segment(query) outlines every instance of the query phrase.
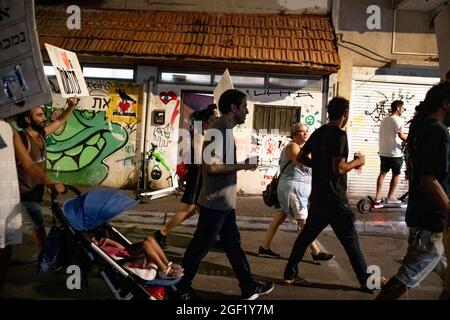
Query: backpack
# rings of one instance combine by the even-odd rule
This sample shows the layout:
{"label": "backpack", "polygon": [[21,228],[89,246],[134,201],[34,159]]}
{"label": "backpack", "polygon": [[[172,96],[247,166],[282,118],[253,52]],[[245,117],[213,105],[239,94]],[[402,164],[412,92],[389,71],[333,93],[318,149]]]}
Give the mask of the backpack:
{"label": "backpack", "polygon": [[275,175],[272,179],[272,181],[267,185],[265,190],[262,193],[263,200],[265,204],[269,207],[273,207],[278,208],[280,207],[277,191],[278,186],[279,178],[280,177],[287,166],[291,161],[289,161],[286,164],[283,168],[279,175]]}

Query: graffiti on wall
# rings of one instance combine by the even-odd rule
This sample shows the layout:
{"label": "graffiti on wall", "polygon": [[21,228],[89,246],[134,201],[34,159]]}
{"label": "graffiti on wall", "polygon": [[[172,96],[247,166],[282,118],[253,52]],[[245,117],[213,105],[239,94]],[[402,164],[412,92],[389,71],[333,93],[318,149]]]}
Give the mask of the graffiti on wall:
{"label": "graffiti on wall", "polygon": [[172,141],[173,141],[174,132],[173,127],[169,125],[171,124],[167,124],[163,126],[155,126],[153,133],[153,135],[154,143],[157,145],[160,152],[167,149]]}
{"label": "graffiti on wall", "polygon": [[262,180],[260,181],[261,185],[265,185],[270,182],[277,171],[278,170],[281,153],[285,146],[289,143],[290,139],[286,136],[276,135],[261,133],[255,133],[251,135],[251,149],[249,154],[252,156],[258,156],[260,166],[258,167],[258,171],[262,172]]}
{"label": "graffiti on wall", "polygon": [[308,127],[316,127],[320,126],[322,122],[321,119],[321,115],[320,113],[314,105],[310,105],[302,107],[301,122],[307,123]]}
{"label": "graffiti on wall", "polygon": [[362,96],[368,100],[366,101],[367,109],[364,113],[366,116],[370,116],[370,117],[374,123],[372,131],[377,134],[379,131],[381,121],[390,114],[390,103],[395,100],[399,100],[404,101],[405,104],[409,103],[415,96],[415,95],[408,92],[404,93],[402,89],[400,89],[396,92],[394,91],[390,93],[389,92],[389,96],[384,93],[380,91],[375,90],[378,96],[374,98],[374,97],[367,95]]}
{"label": "graffiti on wall", "polygon": [[[136,127],[138,120],[139,101],[142,91],[141,86],[104,81],[86,81],[91,96],[81,98],[73,113],[64,126],[47,138],[47,172],[52,179],[75,185],[106,185],[114,187],[120,187],[128,183],[135,165],[134,158],[136,139]],[[48,79],[54,92],[53,103],[46,106],[46,111],[49,118],[55,119],[61,111],[60,107],[64,105],[65,101],[59,94],[56,80]],[[110,170],[113,166],[114,170]]]}

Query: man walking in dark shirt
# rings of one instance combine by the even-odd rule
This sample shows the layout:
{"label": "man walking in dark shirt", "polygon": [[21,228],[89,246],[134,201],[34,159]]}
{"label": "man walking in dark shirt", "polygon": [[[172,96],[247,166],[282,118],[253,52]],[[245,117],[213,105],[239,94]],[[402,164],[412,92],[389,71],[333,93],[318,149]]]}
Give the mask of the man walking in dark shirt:
{"label": "man walking in dark shirt", "polygon": [[[446,275],[447,261],[444,254],[444,244],[449,253],[449,241],[450,237],[448,228],[450,177],[450,140],[448,130],[450,123],[450,81],[445,81],[429,89],[424,101],[417,106],[415,115],[411,122],[406,148],[407,160],[407,169],[409,180],[409,197],[405,220],[410,229],[407,252],[396,275],[389,280],[378,296],[378,300],[398,299],[407,289],[418,286],[428,275],[432,271],[437,272],[444,282],[447,281],[445,290],[448,298],[449,283],[448,275]],[[443,234],[446,234],[445,243],[443,243]]]}
{"label": "man walking in dark shirt", "polygon": [[349,207],[346,193],[347,189],[347,172],[365,164],[365,156],[361,154],[352,161],[347,161],[348,151],[347,133],[342,129],[346,125],[349,113],[349,101],[340,97],[335,97],[328,104],[328,112],[329,122],[315,131],[299,152],[297,160],[307,166],[312,167],[312,185],[310,214],[304,228],[297,238],[284,271],[284,283],[289,284],[306,281],[298,276],[298,264],[302,259],[307,248],[326,226],[330,225],[346,251],[354,271],[361,286],[361,291],[372,292],[367,286],[368,273],[365,259],[359,245],[359,239],[354,224],[355,219],[353,211]]}

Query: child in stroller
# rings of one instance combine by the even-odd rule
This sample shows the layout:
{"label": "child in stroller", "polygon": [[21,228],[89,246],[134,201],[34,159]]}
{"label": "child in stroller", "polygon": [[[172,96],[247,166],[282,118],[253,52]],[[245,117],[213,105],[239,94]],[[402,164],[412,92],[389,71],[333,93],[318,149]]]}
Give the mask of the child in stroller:
{"label": "child in stroller", "polygon": [[[66,201],[61,209],[56,193],[52,193],[52,211],[54,218],[54,225],[51,229],[56,229],[65,236],[49,238],[41,253],[42,257],[40,260],[38,270],[49,263],[56,268],[54,261],[59,260],[59,266],[66,266],[76,264],[80,266],[83,279],[87,280],[86,274],[93,267],[97,270],[113,293],[116,299],[160,299],[164,298],[165,287],[172,287],[180,281],[183,271],[181,267],[169,261],[153,237],[147,237],[144,241],[133,244],[117,230],[108,223],[108,221],[139,202],[118,191],[103,189],[95,189],[80,196],[80,191],[72,186],[65,186],[70,190],[77,194],[76,198]],[[46,247],[54,248],[58,246],[62,249],[55,252],[63,251],[62,258],[55,259],[54,250],[49,250],[50,254],[46,256]]]}
{"label": "child in stroller", "polygon": [[168,260],[166,256],[154,237],[150,235],[142,242],[132,244],[128,249],[118,242],[108,238],[102,237],[96,237],[94,234],[91,240],[104,251],[112,257],[118,259],[125,258],[129,261],[123,264],[124,267],[138,275],[141,274],[147,270],[158,270],[157,277],[161,279],[176,279],[182,277],[184,269],[180,265],[175,264]]}

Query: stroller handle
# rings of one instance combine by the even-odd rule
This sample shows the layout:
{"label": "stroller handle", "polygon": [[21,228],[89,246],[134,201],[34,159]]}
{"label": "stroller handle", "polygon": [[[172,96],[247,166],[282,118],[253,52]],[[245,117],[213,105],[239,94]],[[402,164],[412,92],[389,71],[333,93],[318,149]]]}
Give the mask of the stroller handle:
{"label": "stroller handle", "polygon": [[63,193],[67,193],[67,190],[70,190],[71,191],[77,195],[77,196],[81,196],[81,191],[79,189],[72,185],[68,185],[64,184],[64,185],[66,189],[66,191]]}
{"label": "stroller handle", "polygon": [[[81,194],[81,192],[79,189],[72,185],[64,184],[65,189],[64,192],[61,193],[66,194],[68,190],[72,191],[74,193],[78,196],[82,195]],[[57,202],[57,200],[58,192],[52,189],[51,192],[51,201],[52,203]]]}

